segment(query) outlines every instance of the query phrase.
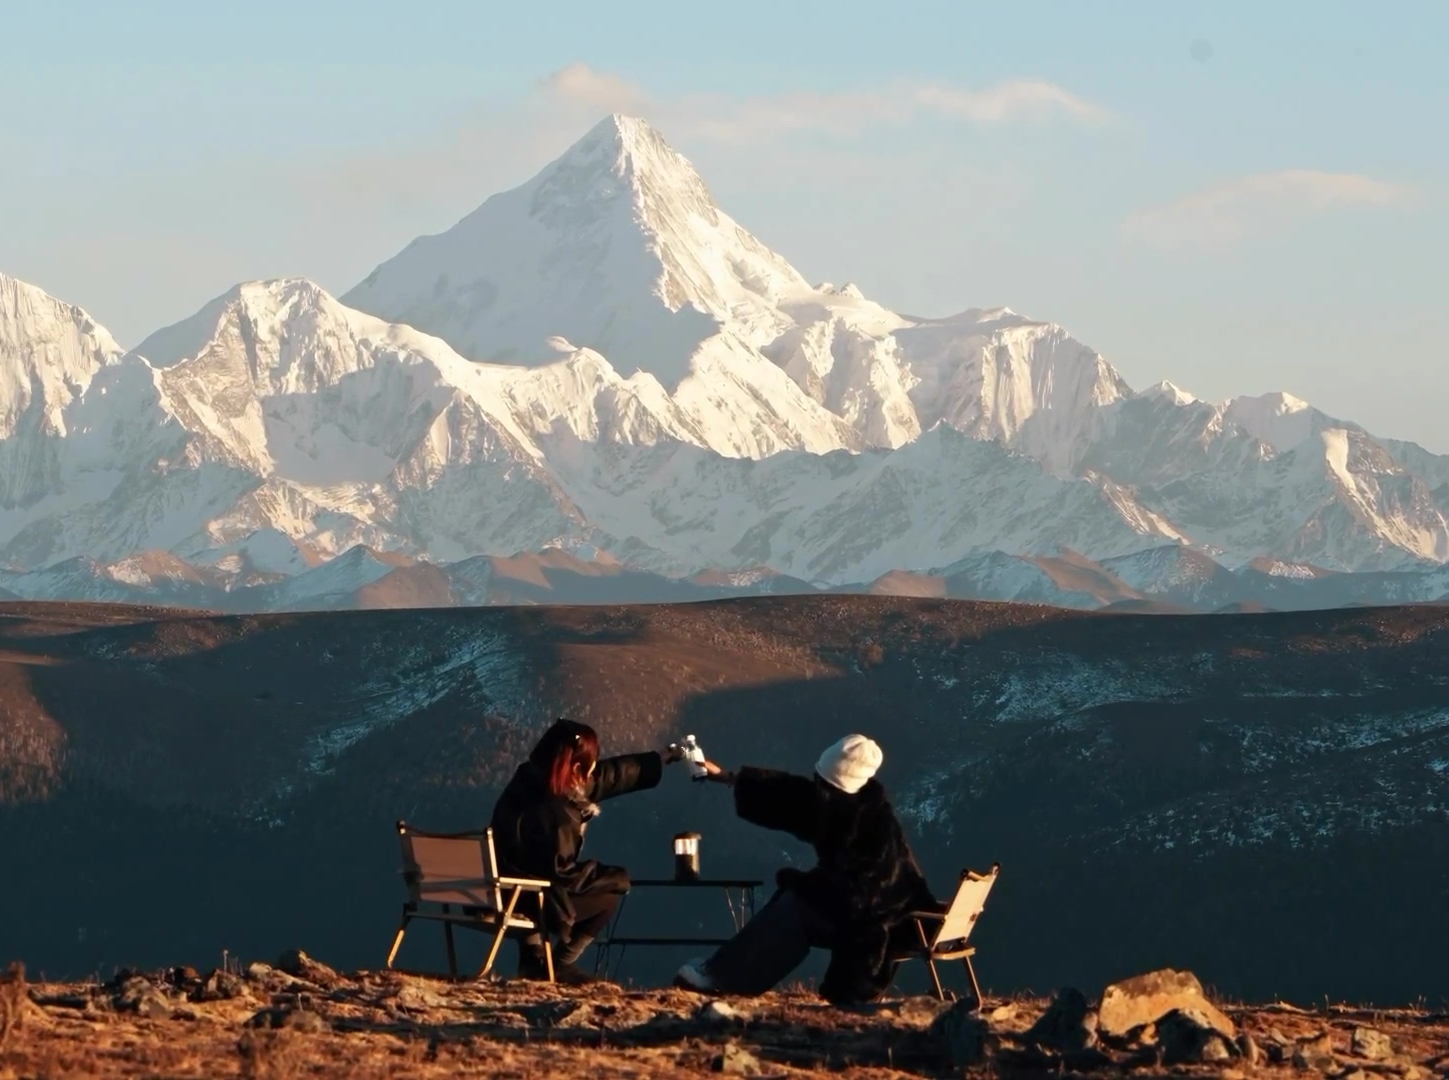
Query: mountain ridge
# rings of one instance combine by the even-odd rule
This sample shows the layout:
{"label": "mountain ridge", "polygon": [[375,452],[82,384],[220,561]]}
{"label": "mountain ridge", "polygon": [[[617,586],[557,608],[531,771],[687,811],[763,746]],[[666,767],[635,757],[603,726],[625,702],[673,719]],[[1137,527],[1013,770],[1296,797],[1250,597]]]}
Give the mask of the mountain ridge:
{"label": "mountain ridge", "polygon": [[852,285],[812,284],[719,209],[695,169],[645,122],[611,116],[523,186],[492,197],[446,232],[416,240],[339,300],[305,278],[243,283],[125,352],[80,309],[0,276],[0,390],[8,386],[12,427],[0,450],[10,465],[0,497],[0,560],[23,572],[89,557],[104,566],[157,549],[197,567],[236,566],[244,574],[292,574],[361,546],[438,564],[585,543],[644,573],[673,577],[769,569],[826,587],[873,581],[892,572],[918,573],[991,554],[1050,560],[1066,547],[1097,564],[1178,542],[1235,571],[1264,558],[1337,572],[1412,573],[1449,562],[1449,458],[1369,433],[1284,393],[1209,404],[1167,382],[1135,392],[1105,358],[1060,327],[1000,307],[929,319],[889,312]]}

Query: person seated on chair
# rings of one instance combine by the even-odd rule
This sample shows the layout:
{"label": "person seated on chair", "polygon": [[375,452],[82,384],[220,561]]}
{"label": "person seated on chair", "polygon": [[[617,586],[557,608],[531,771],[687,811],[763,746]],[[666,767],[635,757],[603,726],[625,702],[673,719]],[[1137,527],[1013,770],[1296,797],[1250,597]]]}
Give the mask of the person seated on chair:
{"label": "person seated on chair", "polygon": [[[552,882],[545,898],[546,929],[560,936],[554,964],[556,979],[567,982],[591,981],[576,963],[610,919],[630,886],[627,869],[580,858],[587,826],[599,815],[599,801],[655,787],[661,779],[662,765],[682,757],[678,748],[599,759],[599,737],[590,726],[560,718],[547,730],[500,795],[490,819],[501,873]],[[542,937],[535,932],[520,943],[519,976],[540,979],[548,977]]]}
{"label": "person seated on chair", "polygon": [[736,814],[753,824],[791,834],[814,847],[818,864],[808,872],[786,867],[777,872],[777,890],[765,907],[735,936],[706,960],[693,960],[678,971],[676,986],[708,993],[760,995],[778,984],[806,958],[812,946],[830,949],[831,959],[819,992],[834,1006],[860,1005],[876,1000],[892,982],[896,958],[903,953],[912,911],[941,911],[925,880],[881,784],[873,778],[884,758],[880,746],[865,736],[852,733],[822,752],[811,779],[751,766],[730,774],[711,761],[703,763],[710,779],[733,787]]}

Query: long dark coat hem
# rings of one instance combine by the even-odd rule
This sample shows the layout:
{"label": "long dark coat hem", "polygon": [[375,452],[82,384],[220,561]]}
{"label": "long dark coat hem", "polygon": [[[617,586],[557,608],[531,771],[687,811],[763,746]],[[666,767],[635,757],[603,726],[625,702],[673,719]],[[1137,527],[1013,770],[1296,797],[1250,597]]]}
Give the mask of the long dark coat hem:
{"label": "long dark coat hem", "polygon": [[734,794],[737,815],[753,824],[788,833],[815,847],[819,863],[809,871],[785,867],[775,875],[778,887],[796,892],[830,927],[831,960],[819,991],[833,1005],[873,1002],[891,983],[897,958],[909,947],[912,911],[941,909],[926,882],[881,785],[873,779],[852,796],[817,778],[809,779],[777,771],[747,767],[736,774]]}

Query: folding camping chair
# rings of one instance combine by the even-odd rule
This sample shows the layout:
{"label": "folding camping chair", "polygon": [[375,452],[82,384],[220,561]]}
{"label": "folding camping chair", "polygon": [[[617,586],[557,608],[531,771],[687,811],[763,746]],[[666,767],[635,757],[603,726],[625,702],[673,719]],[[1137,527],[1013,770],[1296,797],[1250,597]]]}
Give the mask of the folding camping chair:
{"label": "folding camping chair", "polygon": [[[403,905],[401,921],[387,959],[387,968],[391,968],[410,922],[415,919],[432,920],[443,924],[450,976],[457,978],[457,964],[453,934],[453,927],[496,931],[479,977],[489,974],[505,936],[511,931],[537,931],[542,935],[549,982],[554,980],[552,953],[544,922],[545,893],[550,882],[499,875],[492,832],[430,833],[413,829],[401,820],[396,826],[400,838],[407,898]],[[523,915],[516,909],[525,893],[537,898],[537,915]]]}
{"label": "folding camping chair", "polygon": [[962,960],[970,980],[977,1007],[981,1006],[982,996],[972,962],[976,949],[965,944],[984,908],[987,898],[999,874],[999,864],[994,864],[986,875],[969,870],[963,871],[955,897],[945,912],[911,912],[920,944],[900,959],[923,959],[927,963],[938,999],[947,1000],[936,966],[936,961]]}

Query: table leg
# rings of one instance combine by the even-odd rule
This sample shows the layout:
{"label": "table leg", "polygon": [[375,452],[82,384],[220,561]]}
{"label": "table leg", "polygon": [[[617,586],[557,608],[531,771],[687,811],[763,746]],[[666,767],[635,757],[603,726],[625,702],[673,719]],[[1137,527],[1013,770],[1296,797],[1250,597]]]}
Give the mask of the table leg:
{"label": "table leg", "polygon": [[[602,966],[603,976],[608,978],[608,960],[612,945],[629,893],[625,892],[606,930],[606,937],[596,942],[596,954],[594,974],[599,975]],[[618,962],[622,963],[622,951]]]}
{"label": "table leg", "polygon": [[738,933],[756,915],[755,902],[755,891],[753,886],[739,886],[740,895],[738,907],[736,907],[732,891],[729,886],[724,889],[727,904],[729,908],[735,932]]}

